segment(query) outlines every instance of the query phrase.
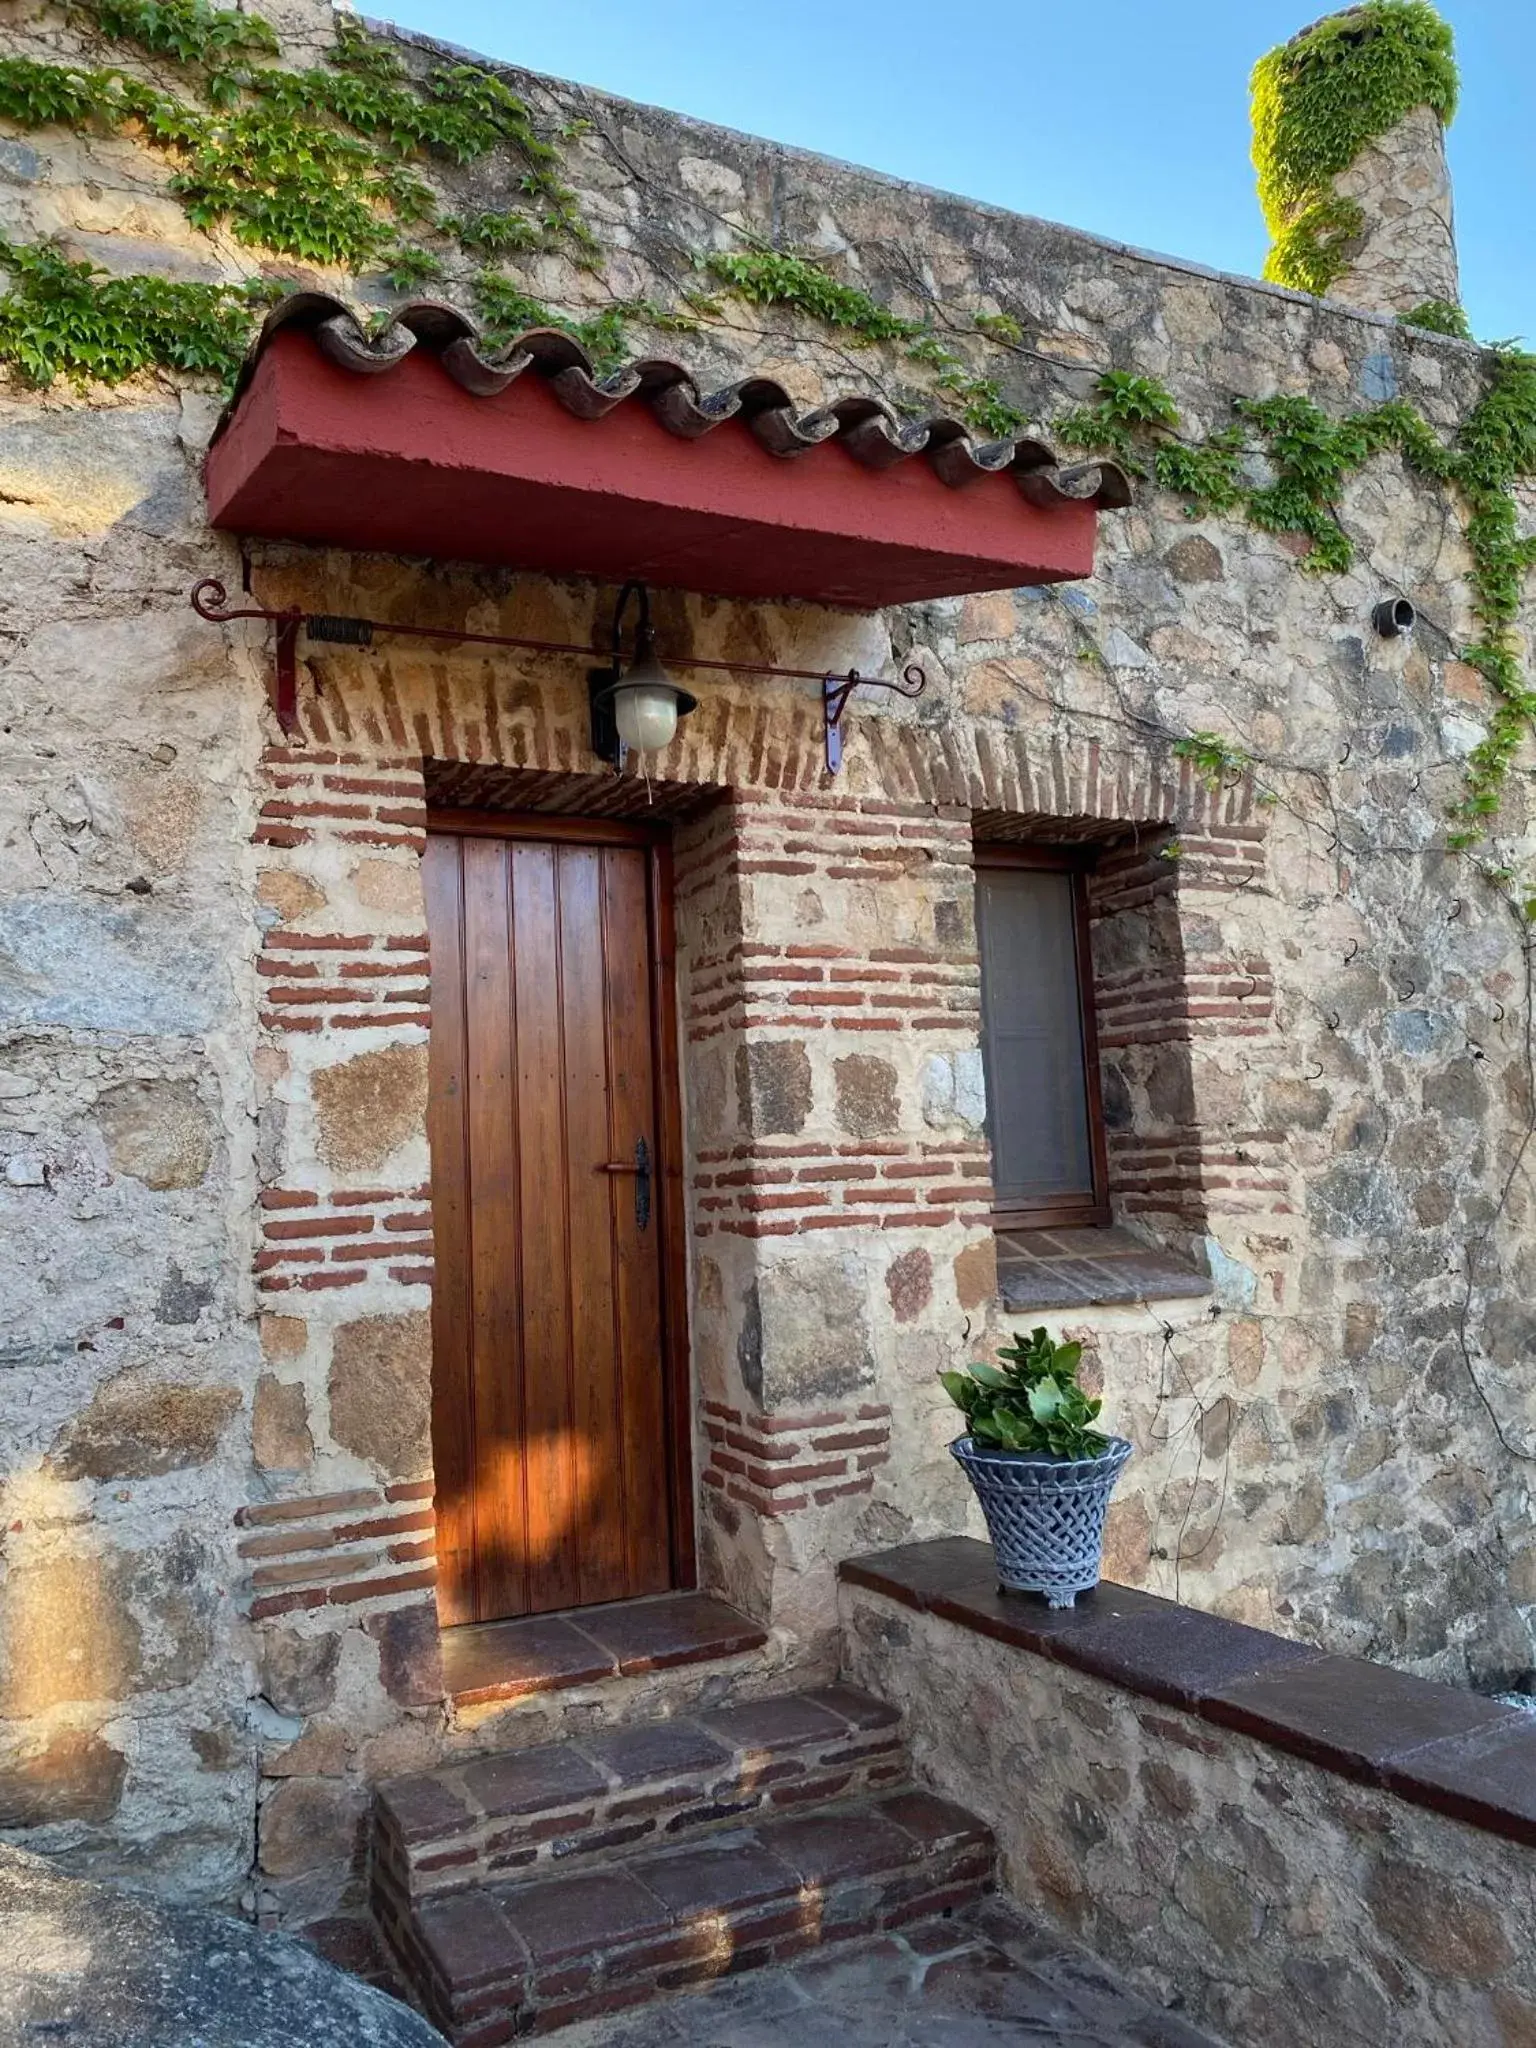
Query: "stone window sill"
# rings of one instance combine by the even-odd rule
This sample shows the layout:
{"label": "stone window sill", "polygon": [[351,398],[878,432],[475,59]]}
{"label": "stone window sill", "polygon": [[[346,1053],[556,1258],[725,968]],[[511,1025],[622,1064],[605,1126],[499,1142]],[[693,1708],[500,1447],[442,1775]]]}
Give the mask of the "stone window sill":
{"label": "stone window sill", "polygon": [[999,1592],[989,1546],[969,1538],[944,1538],[843,1562],[838,1571],[844,1581],[1028,1653],[1037,1654],[1230,1730],[1479,1829],[1528,1845],[1536,1843],[1536,1716],[1478,1695],[1357,1659],[1338,1656],[1142,1592],[1105,1583],[1068,1610],[1052,1610],[1030,1597]]}
{"label": "stone window sill", "polygon": [[1126,1230],[1113,1226],[998,1231],[997,1237],[999,1292],[1004,1308],[1017,1311],[1109,1305],[1203,1297],[1211,1292],[1211,1280],[1185,1261],[1149,1246]]}

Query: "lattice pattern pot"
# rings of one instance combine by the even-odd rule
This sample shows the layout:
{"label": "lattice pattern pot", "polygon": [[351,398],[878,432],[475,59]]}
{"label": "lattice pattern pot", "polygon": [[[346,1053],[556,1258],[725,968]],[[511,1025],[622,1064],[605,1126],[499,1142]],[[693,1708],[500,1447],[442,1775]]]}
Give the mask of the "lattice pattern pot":
{"label": "lattice pattern pot", "polygon": [[1099,1583],[1105,1518],[1110,1495],[1133,1446],[1114,1436],[1099,1458],[1070,1461],[1044,1455],[982,1449],[966,1434],[949,1446],[977,1493],[993,1543],[1000,1585],[1004,1590],[1038,1593],[1054,1608],[1071,1606],[1079,1593],[1091,1590]]}

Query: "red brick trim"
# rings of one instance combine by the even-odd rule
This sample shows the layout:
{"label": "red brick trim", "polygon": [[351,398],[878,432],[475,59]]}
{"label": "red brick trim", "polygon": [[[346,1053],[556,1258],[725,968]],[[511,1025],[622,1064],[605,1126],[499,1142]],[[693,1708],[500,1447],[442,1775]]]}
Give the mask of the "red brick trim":
{"label": "red brick trim", "polygon": [[890,1460],[890,1408],[876,1404],[807,1414],[763,1416],[708,1401],[703,1404],[703,1422],[708,1449],[702,1483],[766,1519],[781,1519],[792,1513],[872,1492],[877,1470]]}

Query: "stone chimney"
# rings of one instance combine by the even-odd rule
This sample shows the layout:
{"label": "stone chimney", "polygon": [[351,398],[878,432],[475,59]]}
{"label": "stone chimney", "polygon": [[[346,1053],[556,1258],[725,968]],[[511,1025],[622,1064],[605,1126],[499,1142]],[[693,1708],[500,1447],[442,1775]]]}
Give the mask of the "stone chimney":
{"label": "stone chimney", "polygon": [[1430,6],[1402,7],[1389,0],[1368,0],[1315,22],[1258,62],[1253,79],[1254,158],[1273,244],[1265,276],[1383,314],[1406,313],[1432,300],[1459,304],[1459,277],[1444,130],[1455,109],[1457,85],[1451,30]]}
{"label": "stone chimney", "polygon": [[1420,105],[1360,153],[1350,167],[1335,178],[1335,191],[1360,206],[1362,228],[1345,246],[1347,268],[1330,288],[1330,295],[1365,310],[1393,314],[1407,312],[1431,299],[1459,304],[1460,294],[1451,187],[1442,122],[1430,107]]}

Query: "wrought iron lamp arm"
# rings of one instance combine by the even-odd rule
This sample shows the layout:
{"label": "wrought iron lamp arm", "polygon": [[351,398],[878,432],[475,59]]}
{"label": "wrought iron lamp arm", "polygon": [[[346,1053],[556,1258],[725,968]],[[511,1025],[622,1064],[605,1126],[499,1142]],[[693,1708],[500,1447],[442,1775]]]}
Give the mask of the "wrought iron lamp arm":
{"label": "wrought iron lamp arm", "polygon": [[856,669],[850,669],[844,677],[828,673],[822,680],[826,762],[829,775],[838,773],[842,763],[843,740],[842,721],[847,704],[856,690],[864,686],[884,689],[904,698],[914,699],[924,693],[927,683],[926,673],[915,663],[904,666],[901,683],[890,679],[862,677]]}
{"label": "wrought iron lamp arm", "polygon": [[[196,584],[189,601],[200,618],[219,625],[248,619],[270,623],[276,631],[276,661],[271,696],[280,727],[286,733],[297,731],[297,644],[301,627],[311,640],[367,647],[376,635],[418,638],[618,662],[620,628],[631,593],[638,595],[640,634],[650,634],[648,591],[638,582],[623,585],[613,619],[611,647],[389,621],[309,613],[298,607],[229,606],[226,586],[215,577]],[[855,668],[839,674],[746,661],[701,657],[668,651],[659,655],[667,667],[760,675],[786,680],[817,682],[821,685],[828,771],[835,774],[842,763],[842,717],[853,692],[862,687],[881,688],[908,699],[922,695],[928,680],[920,664],[908,663],[899,680],[862,676]]]}

